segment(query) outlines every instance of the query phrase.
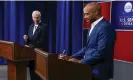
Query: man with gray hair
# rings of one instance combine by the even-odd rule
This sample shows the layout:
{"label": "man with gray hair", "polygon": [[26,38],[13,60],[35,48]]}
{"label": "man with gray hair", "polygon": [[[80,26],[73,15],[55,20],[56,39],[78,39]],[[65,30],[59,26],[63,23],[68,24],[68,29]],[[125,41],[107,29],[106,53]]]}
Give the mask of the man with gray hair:
{"label": "man with gray hair", "polygon": [[[32,17],[34,23],[30,25],[28,32],[28,35],[25,35],[23,36],[26,46],[34,48],[39,48],[46,51],[49,49],[47,49],[48,47],[48,33],[49,29],[48,31],[48,26],[45,24],[41,22],[41,12],[37,10],[35,10],[34,12],[33,10]],[[31,77],[31,80],[40,80],[34,76],[36,76],[34,70],[34,65],[35,67],[34,61],[30,61],[29,65]]]}
{"label": "man with gray hair", "polygon": [[34,12],[33,10],[32,17],[34,23],[30,25],[28,33],[28,35],[24,35],[23,37],[26,44],[27,45],[34,48],[40,48],[44,50],[44,42],[46,45],[47,41],[44,40],[48,39],[48,29],[47,25],[41,22],[41,15],[40,11],[36,10]]}

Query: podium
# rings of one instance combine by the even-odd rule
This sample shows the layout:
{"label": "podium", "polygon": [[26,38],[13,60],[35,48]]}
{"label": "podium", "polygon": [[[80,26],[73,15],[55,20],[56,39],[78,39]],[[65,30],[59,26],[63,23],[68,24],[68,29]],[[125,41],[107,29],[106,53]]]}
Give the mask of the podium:
{"label": "podium", "polygon": [[36,56],[36,54],[32,48],[23,46],[18,44],[14,42],[12,42],[4,41],[0,40],[0,57],[6,58],[8,61],[8,80],[27,80],[27,64],[29,60],[35,60]]}
{"label": "podium", "polygon": [[36,74],[38,74],[41,78],[43,80],[92,80],[92,78],[91,67],[89,65],[76,63],[66,61],[58,59],[58,55],[45,52],[41,50],[37,49],[35,49],[36,55],[36,66],[35,70]]}

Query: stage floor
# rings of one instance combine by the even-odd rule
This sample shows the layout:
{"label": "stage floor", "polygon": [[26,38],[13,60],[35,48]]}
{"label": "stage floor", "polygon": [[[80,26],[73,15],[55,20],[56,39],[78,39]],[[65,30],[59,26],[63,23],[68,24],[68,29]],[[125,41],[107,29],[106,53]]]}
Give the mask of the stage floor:
{"label": "stage floor", "polygon": [[[114,79],[110,79],[113,80],[133,80],[133,63],[132,62],[128,62],[119,60],[114,60]],[[7,66],[5,65],[0,65],[0,80],[8,80],[7,77]],[[29,74],[30,76],[29,72],[29,68],[27,68],[27,77],[28,75],[27,80],[30,80],[30,78]]]}
{"label": "stage floor", "polygon": [[[7,65],[0,65],[0,80],[8,80],[7,75]],[[27,74],[28,72],[27,77],[28,75],[27,80],[30,80],[30,75],[29,77],[30,73],[29,75],[29,69],[27,67]]]}

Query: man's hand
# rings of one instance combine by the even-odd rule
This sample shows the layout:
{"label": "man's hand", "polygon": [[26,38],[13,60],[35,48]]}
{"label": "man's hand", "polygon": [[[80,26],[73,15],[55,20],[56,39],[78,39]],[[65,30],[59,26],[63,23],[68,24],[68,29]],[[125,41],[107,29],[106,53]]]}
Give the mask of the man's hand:
{"label": "man's hand", "polygon": [[77,63],[81,63],[80,60],[79,60],[75,58],[72,58],[67,61],[69,61]]}
{"label": "man's hand", "polygon": [[26,35],[23,36],[25,42],[29,41],[28,40],[28,36]]}
{"label": "man's hand", "polygon": [[29,47],[31,46],[25,45],[25,47]]}
{"label": "man's hand", "polygon": [[58,57],[58,59],[67,60],[69,60],[71,57],[64,54],[60,54]]}

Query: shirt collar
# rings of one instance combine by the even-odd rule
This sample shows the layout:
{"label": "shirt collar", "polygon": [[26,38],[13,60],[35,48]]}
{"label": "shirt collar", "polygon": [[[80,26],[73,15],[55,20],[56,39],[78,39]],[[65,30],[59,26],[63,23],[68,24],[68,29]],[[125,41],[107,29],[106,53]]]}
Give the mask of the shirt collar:
{"label": "shirt collar", "polygon": [[39,24],[35,24],[34,26],[38,27]]}
{"label": "shirt collar", "polygon": [[93,27],[99,23],[103,18],[103,16],[91,24],[91,27]]}
{"label": "shirt collar", "polygon": [[40,20],[39,24],[34,24],[34,26],[38,27],[38,26],[41,22]]}

